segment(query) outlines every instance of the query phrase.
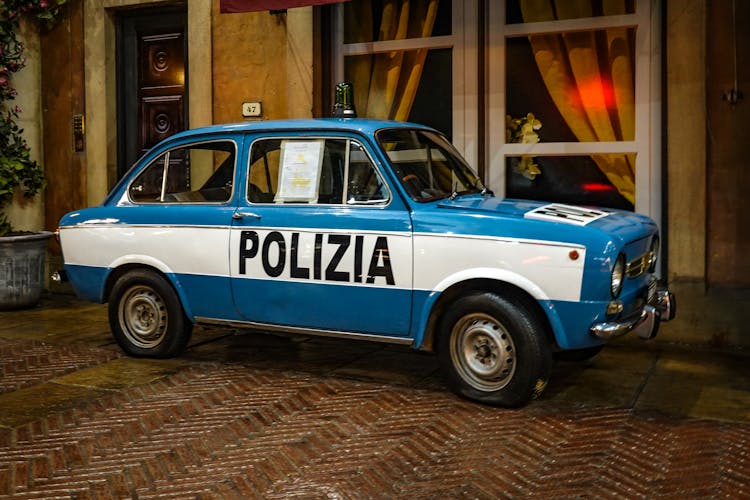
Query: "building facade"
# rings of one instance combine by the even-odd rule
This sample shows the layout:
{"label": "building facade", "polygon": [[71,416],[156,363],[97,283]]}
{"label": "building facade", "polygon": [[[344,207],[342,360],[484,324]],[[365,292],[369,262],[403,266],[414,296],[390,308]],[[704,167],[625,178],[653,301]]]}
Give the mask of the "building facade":
{"label": "building facade", "polygon": [[[739,303],[749,298],[750,201],[741,194],[750,186],[742,152],[750,133],[746,127],[750,104],[741,96],[750,48],[750,34],[740,29],[750,18],[750,5],[732,0],[582,0],[574,2],[558,0],[371,0],[286,2],[324,5],[271,10],[285,2],[101,0],[69,0],[60,23],[49,31],[24,24],[30,63],[15,83],[30,102],[23,115],[35,152],[45,166],[49,187],[37,206],[17,208],[12,216],[23,224],[54,229],[62,213],[98,203],[143,150],[174,131],[215,123],[329,115],[334,82],[353,81],[358,115],[426,123],[446,133],[498,195],[600,205],[642,212],[657,220],[663,231],[662,277],[675,287],[681,300],[678,320],[664,327],[666,339],[722,345],[750,345],[750,331],[741,323]],[[76,137],[72,122],[84,119],[86,132]]]}

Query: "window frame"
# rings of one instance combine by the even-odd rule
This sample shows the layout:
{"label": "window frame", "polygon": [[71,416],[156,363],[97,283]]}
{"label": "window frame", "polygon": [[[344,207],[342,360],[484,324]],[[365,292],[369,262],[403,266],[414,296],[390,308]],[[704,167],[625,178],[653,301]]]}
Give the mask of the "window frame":
{"label": "window frame", "polygon": [[[606,16],[528,23],[505,24],[506,2],[488,2],[488,35],[487,82],[488,108],[486,117],[487,135],[487,174],[488,183],[494,191],[503,197],[506,192],[506,158],[525,155],[540,156],[566,156],[632,153],[636,154],[635,183],[635,211],[648,215],[660,223],[661,219],[661,152],[662,148],[661,85],[661,70],[659,0],[636,0],[634,14]],[[608,28],[635,28],[635,138],[631,141],[593,142],[542,142],[531,144],[505,143],[506,89],[505,39],[538,34],[556,34],[565,32],[603,30]]]}
{"label": "window frame", "polygon": [[479,24],[479,0],[452,0],[451,9],[452,35],[344,44],[344,4],[336,4],[333,8],[332,53],[333,58],[332,71],[335,83],[344,81],[344,58],[350,56],[365,55],[395,51],[404,51],[420,49],[452,49],[452,73],[451,77],[452,91],[452,142],[470,165],[478,165],[479,157],[478,137],[479,133],[479,67],[479,55],[476,50],[477,40],[477,33],[470,28]]}

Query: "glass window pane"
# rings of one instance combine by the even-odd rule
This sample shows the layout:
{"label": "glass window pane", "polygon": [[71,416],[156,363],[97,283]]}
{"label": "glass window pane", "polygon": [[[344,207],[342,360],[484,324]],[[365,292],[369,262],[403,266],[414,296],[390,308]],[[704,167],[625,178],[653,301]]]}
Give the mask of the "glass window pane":
{"label": "glass window pane", "polygon": [[345,44],[450,35],[451,33],[451,0],[413,0],[409,2],[393,0],[352,0],[344,4],[344,40]]}
{"label": "glass window pane", "polygon": [[165,162],[167,155],[165,154],[160,156],[144,169],[132,183],[129,188],[129,196],[132,201],[141,203],[146,202],[155,202],[160,201],[163,181],[163,174]]}
{"label": "glass window pane", "polygon": [[[233,142],[215,142],[198,144],[171,150],[152,162],[135,180],[128,191],[133,201],[151,203],[185,203],[226,202],[231,198],[235,163],[235,146]],[[166,180],[163,179],[166,170]]]}
{"label": "glass window pane", "polygon": [[248,200],[253,203],[273,203],[277,187],[279,168],[281,153],[281,139],[272,139],[268,140],[264,140],[253,143],[250,156],[250,163],[248,179],[247,194]]}
{"label": "glass window pane", "polygon": [[635,200],[635,154],[604,154],[588,156],[523,156],[506,158],[506,193],[508,197],[544,201],[589,205],[634,210]]}
{"label": "glass window pane", "polygon": [[452,133],[452,49],[438,49],[432,50],[420,49],[409,51],[395,51],[387,53],[345,57],[345,80],[353,83],[355,107],[359,116],[364,117],[416,122],[434,127],[450,137]]}
{"label": "glass window pane", "polygon": [[450,143],[443,137],[433,132],[398,128],[378,131],[376,137],[383,151],[387,155],[392,169],[412,199],[419,202],[432,201],[462,194],[477,193],[482,190],[481,183],[472,171]]}
{"label": "glass window pane", "polygon": [[[382,180],[364,149],[359,143],[345,139],[307,139],[287,140],[273,139],[258,141],[252,145],[250,168],[248,179],[248,200],[254,203],[280,203],[293,204],[302,202],[334,205],[345,204],[380,204],[388,202],[388,193]],[[289,199],[280,199],[277,194],[282,165],[282,151],[285,144],[306,144],[319,141],[323,145],[317,193],[317,198],[309,200]],[[349,146],[349,164],[346,160],[347,142]],[[348,175],[348,182],[344,182]]]}
{"label": "glass window pane", "polygon": [[506,0],[506,24],[513,24],[531,22],[536,22],[604,16],[614,15],[631,14],[635,13],[635,0],[608,1],[602,0],[581,1],[561,0],[554,0],[541,2],[532,0]]}
{"label": "glass window pane", "polygon": [[346,142],[346,139],[326,139],[324,145],[324,150],[319,185],[317,202],[321,204],[343,204],[344,187]]}
{"label": "glass window pane", "polygon": [[381,204],[388,202],[388,192],[383,182],[362,146],[355,142],[351,142],[348,171],[347,198],[347,204]]}
{"label": "glass window pane", "polygon": [[634,51],[635,28],[611,28],[610,29],[512,38],[506,39],[506,98],[507,114],[515,120],[531,113],[541,122],[542,127],[538,130],[539,140],[545,142],[633,141],[635,136],[634,73],[635,66]]}

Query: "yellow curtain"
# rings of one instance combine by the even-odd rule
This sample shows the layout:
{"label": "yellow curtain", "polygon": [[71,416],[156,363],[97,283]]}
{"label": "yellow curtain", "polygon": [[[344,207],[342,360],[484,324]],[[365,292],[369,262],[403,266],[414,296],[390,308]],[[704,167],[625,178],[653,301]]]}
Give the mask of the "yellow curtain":
{"label": "yellow curtain", "polygon": [[[529,36],[536,63],[549,93],[562,116],[579,141],[633,141],[635,132],[634,82],[634,67],[627,28],[610,28],[605,30],[606,47],[597,42],[597,35],[593,31]],[[593,15],[592,0],[520,0],[524,22],[537,22],[588,17]],[[596,164],[623,196],[635,204],[635,154],[630,154],[591,155]],[[603,15],[626,14],[625,0],[602,0]]]}
{"label": "yellow curtain", "polygon": [[[407,51],[395,51],[364,56],[351,57],[347,64],[347,74],[354,86],[355,94],[355,106],[359,114],[366,117],[404,121],[408,119],[420,81],[427,52],[427,48]],[[383,0],[382,15],[377,37],[377,41],[396,40],[431,36],[438,7],[438,0]],[[346,4],[345,11],[345,22],[366,27],[374,25],[371,0],[355,0]],[[351,43],[370,41],[367,33],[362,30]]]}

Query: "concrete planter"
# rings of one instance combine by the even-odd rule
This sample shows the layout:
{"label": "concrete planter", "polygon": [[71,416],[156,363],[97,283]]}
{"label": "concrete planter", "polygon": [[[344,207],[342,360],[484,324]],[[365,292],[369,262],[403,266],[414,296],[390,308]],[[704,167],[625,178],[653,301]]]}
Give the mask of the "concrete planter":
{"label": "concrete planter", "polygon": [[46,231],[14,236],[0,237],[0,310],[8,310],[34,306],[38,302],[45,283],[45,261],[48,242],[53,233]]}

